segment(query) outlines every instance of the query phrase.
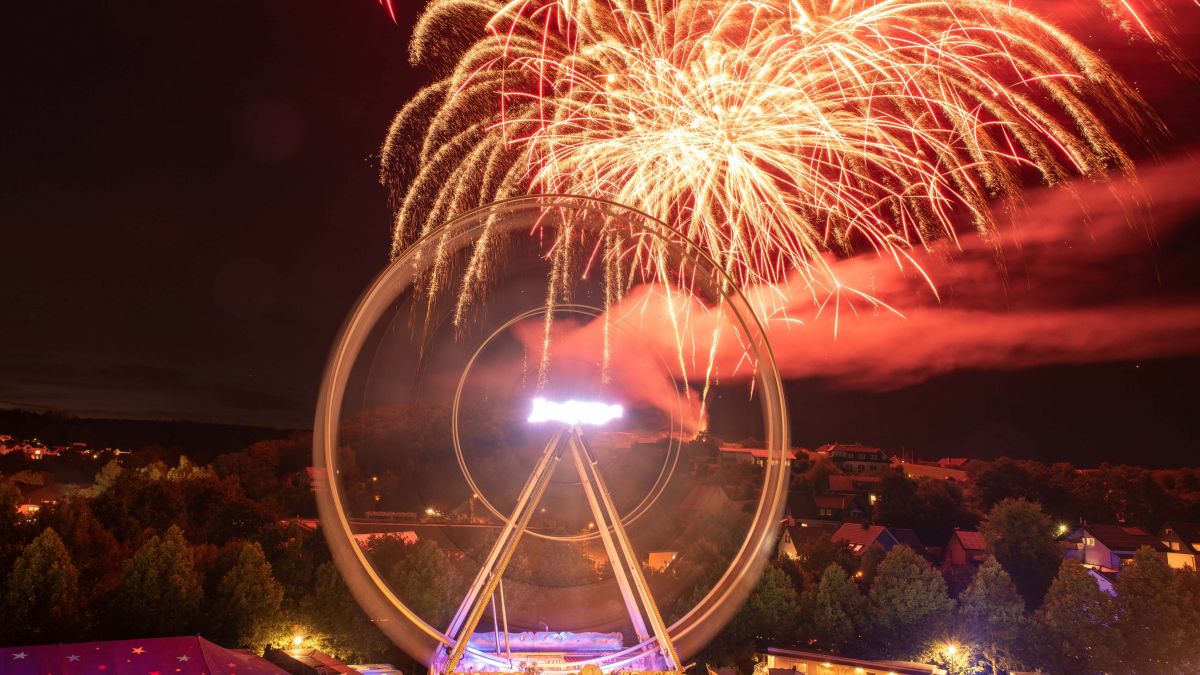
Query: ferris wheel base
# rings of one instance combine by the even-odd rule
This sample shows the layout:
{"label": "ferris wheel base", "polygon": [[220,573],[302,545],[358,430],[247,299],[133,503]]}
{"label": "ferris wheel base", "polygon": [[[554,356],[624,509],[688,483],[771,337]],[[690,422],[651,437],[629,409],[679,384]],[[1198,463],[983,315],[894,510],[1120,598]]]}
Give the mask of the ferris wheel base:
{"label": "ferris wheel base", "polygon": [[444,671],[436,667],[431,669],[431,673],[437,675],[512,675],[517,672],[526,675],[612,675],[617,674],[640,675],[683,675],[680,671],[665,668],[665,659],[650,656],[608,667],[595,665],[594,655],[575,653],[527,653],[513,656],[511,662],[499,667],[493,662],[472,662],[465,658],[454,671]]}
{"label": "ferris wheel base", "polygon": [[[606,483],[598,468],[598,462],[578,424],[569,424],[554,433],[517,500],[513,513],[505,524],[446,632],[454,637],[452,644],[439,646],[430,669],[433,675],[453,675],[488,672],[525,673],[529,675],[601,675],[630,672],[681,672],[680,661],[662,615],[652,595],[641,566]],[[623,650],[618,633],[524,632],[513,635],[509,630],[503,590],[503,574],[557,467],[564,457],[575,467],[627,611],[638,645]],[[495,628],[490,634],[475,632],[489,603]]]}

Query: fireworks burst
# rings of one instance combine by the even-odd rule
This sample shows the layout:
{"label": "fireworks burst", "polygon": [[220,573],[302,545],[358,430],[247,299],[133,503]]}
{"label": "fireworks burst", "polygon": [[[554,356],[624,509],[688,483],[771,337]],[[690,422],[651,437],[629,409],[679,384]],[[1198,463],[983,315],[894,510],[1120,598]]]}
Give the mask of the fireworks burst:
{"label": "fireworks burst", "polygon": [[[985,233],[992,231],[991,201],[1016,198],[1022,185],[1035,177],[1052,185],[1073,176],[1132,171],[1132,164],[1113,131],[1124,126],[1140,133],[1156,123],[1135,91],[1096,54],[1037,14],[998,0],[432,0],[416,27],[411,47],[413,61],[444,70],[441,80],[419,93],[396,117],[385,144],[383,180],[392,189],[395,211],[394,253],[460,212],[508,196],[531,193],[574,194],[610,199],[653,215],[705,250],[741,287],[775,283],[798,273],[817,303],[854,294],[838,281],[827,256],[870,249],[922,274],[909,253],[968,224]],[[472,294],[471,285],[485,283],[489,252],[481,244],[467,272],[458,319]],[[662,255],[647,238],[627,258],[652,271]],[[1152,41],[1161,40],[1125,0],[1119,4]]]}

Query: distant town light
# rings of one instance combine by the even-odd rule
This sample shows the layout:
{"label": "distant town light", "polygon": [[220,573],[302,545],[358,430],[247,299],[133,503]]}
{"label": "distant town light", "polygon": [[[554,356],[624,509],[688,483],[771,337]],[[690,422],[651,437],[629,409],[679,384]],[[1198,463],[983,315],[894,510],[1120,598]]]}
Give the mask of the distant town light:
{"label": "distant town light", "polygon": [[583,424],[595,426],[603,425],[615,419],[623,417],[623,407],[618,404],[572,400],[558,402],[539,397],[533,399],[531,412],[527,421],[531,423],[538,423],[554,421],[572,425]]}

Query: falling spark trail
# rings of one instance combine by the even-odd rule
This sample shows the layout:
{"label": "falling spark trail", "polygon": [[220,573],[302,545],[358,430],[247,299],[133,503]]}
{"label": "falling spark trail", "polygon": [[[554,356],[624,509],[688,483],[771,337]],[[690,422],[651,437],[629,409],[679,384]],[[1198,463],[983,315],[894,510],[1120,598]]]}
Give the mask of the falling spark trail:
{"label": "falling spark trail", "polygon": [[[382,181],[392,190],[395,207],[394,253],[464,210],[523,193],[572,194],[608,199],[646,212],[704,251],[741,289],[778,283],[799,273],[816,307],[864,299],[878,310],[892,308],[839,281],[832,257],[869,249],[933,284],[913,254],[970,226],[986,236],[994,232],[993,202],[1017,201],[1031,176],[1053,185],[1078,175],[1132,174],[1132,161],[1117,139],[1117,128],[1149,133],[1160,126],[1138,95],[1103,59],[1045,18],[1003,0],[432,0],[414,29],[411,59],[441,70],[442,80],[420,93],[397,115],[383,149]],[[668,251],[657,237],[614,238],[607,246],[631,247],[602,255],[606,263],[640,267],[644,278],[666,270]],[[486,287],[492,252],[486,234],[474,249],[455,315],[456,323]],[[583,271],[566,226],[548,249],[554,260],[547,304],[559,302],[567,274]],[[1156,43],[1164,41],[1128,0],[1106,6]],[[603,274],[612,305],[639,276],[627,270]],[[763,294],[760,316],[772,315],[789,301]]]}

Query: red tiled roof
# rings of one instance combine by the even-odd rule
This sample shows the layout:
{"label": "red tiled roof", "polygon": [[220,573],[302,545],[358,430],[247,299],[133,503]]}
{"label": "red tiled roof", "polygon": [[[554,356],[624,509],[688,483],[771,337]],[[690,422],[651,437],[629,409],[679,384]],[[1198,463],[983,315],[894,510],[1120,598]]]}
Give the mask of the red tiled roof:
{"label": "red tiled roof", "polygon": [[974,531],[968,531],[956,530],[952,536],[958,539],[963,548],[968,551],[981,551],[986,550],[986,543],[981,533]]}
{"label": "red tiled roof", "polygon": [[861,546],[865,548],[876,541],[886,528],[881,525],[868,525],[853,523],[845,523],[830,537],[833,542],[843,541],[852,546]]}
{"label": "red tiled roof", "polygon": [[1141,547],[1146,546],[1158,551],[1165,551],[1169,549],[1158,538],[1137,527],[1128,527],[1116,525],[1101,525],[1087,525],[1082,528],[1111,550],[1135,550]]}

